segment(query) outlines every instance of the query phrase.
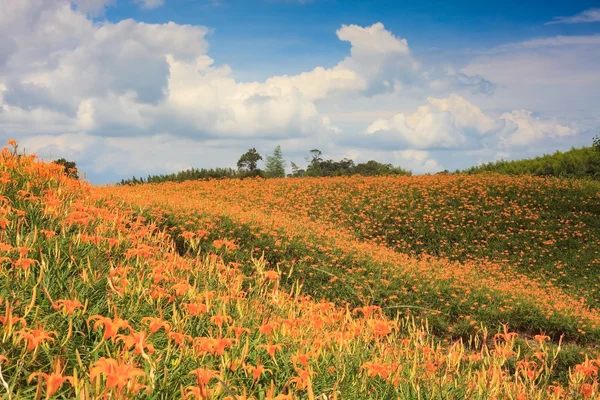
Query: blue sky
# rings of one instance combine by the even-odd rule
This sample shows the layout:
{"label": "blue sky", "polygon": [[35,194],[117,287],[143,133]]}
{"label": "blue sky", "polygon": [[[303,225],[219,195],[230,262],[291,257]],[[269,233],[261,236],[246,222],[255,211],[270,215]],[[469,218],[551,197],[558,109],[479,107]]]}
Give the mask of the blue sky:
{"label": "blue sky", "polygon": [[130,2],[121,1],[114,7],[108,7],[104,17],[114,22],[127,18],[150,23],[164,23],[170,21],[186,24],[207,26],[214,30],[209,36],[210,46],[208,54],[220,63],[231,65],[243,79],[265,79],[273,73],[299,73],[317,65],[332,66],[347,53],[349,45],[338,40],[334,32],[343,24],[369,25],[381,21],[390,31],[399,33],[408,40],[414,53],[460,52],[487,48],[532,37],[554,35],[586,35],[600,32],[597,24],[562,24],[544,25],[555,17],[573,15],[598,4],[594,1],[567,2],[563,1],[506,1],[502,2],[444,1],[394,1],[314,0],[305,2],[280,0],[222,0],[216,3],[204,0],[167,0],[163,6],[148,10]]}
{"label": "blue sky", "polygon": [[64,157],[75,160],[92,183],[114,182],[128,176],[170,172],[189,167],[233,166],[241,153],[251,146],[266,154],[280,143],[288,160],[302,164],[309,149],[317,147],[329,158],[351,157],[360,162],[373,158],[424,173],[464,167],[501,158],[522,158],[588,144],[600,130],[600,82],[600,10],[594,1],[521,1],[487,2],[455,1],[217,0],[0,0],[0,36],[11,39],[0,42],[0,140],[15,139],[45,159]]}

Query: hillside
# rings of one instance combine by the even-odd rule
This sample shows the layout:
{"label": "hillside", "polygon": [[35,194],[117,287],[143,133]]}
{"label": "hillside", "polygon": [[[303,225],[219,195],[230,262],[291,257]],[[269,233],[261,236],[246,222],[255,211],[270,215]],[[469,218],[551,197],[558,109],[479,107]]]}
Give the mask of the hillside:
{"label": "hillside", "polygon": [[600,179],[600,151],[592,147],[585,147],[581,148],[574,148],[565,152],[556,151],[555,153],[545,155],[531,159],[527,159],[511,161],[502,160],[472,167],[463,171],[463,173],[472,174],[486,172],[494,172],[502,174],[517,175],[550,176],[566,178],[583,178]]}
{"label": "hillside", "polygon": [[[93,187],[64,176],[60,166],[38,162],[34,156],[18,156],[15,147],[4,149],[0,157],[0,197],[4,204],[0,221],[0,341],[0,393],[6,398],[190,398],[199,399],[384,398],[590,398],[599,392],[593,362],[583,361],[578,344],[588,343],[593,358],[598,337],[596,308],[580,302],[558,283],[548,282],[490,261],[464,262],[401,252],[386,245],[379,236],[366,237],[372,223],[379,228],[377,213],[361,202],[397,184],[396,196],[414,182],[416,189],[406,193],[412,205],[433,186],[434,178],[338,178],[334,179],[217,181],[110,188]],[[589,203],[587,213],[597,212],[598,187],[582,185],[574,188]],[[569,233],[594,230],[575,220],[565,228]],[[363,208],[362,223],[347,218],[353,206]],[[560,192],[567,184],[553,180],[549,187]],[[428,209],[426,221],[437,216]],[[559,343],[562,332],[570,343]],[[334,203],[346,197],[350,204]],[[340,218],[325,222],[334,213]]]}

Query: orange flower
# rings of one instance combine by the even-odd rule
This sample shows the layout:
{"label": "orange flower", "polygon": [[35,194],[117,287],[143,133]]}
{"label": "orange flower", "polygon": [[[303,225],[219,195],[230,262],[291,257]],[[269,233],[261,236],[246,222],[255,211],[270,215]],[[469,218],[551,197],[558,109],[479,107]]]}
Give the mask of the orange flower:
{"label": "orange flower", "polygon": [[74,385],[74,376],[63,376],[60,365],[59,359],[56,363],[54,371],[52,373],[48,374],[40,372],[35,372],[31,374],[28,378],[28,383],[32,381],[36,376],[39,380],[40,377],[44,379],[46,383],[46,399],[48,399],[54,395],[63,384],[64,382],[68,382],[72,385]]}
{"label": "orange flower", "polygon": [[172,326],[169,322],[165,321],[164,321],[160,318],[148,317],[144,317],[146,318],[142,318],[141,322],[144,323],[148,323],[150,332],[150,334],[154,334],[155,333],[162,328],[164,328],[165,332],[166,333],[170,332]]}
{"label": "orange flower", "polygon": [[277,325],[273,323],[269,323],[259,326],[259,333],[262,334],[269,336],[271,335],[273,330],[277,327]]}
{"label": "orange flower", "polygon": [[307,369],[296,369],[297,376],[292,378],[288,382],[288,384],[295,383],[299,389],[304,390],[309,388],[312,384],[311,380],[311,376],[316,374],[315,372]]}
{"label": "orange flower", "polygon": [[277,271],[271,270],[267,270],[269,271],[265,271],[264,274],[265,278],[272,281],[276,281],[280,279],[280,275]]}
{"label": "orange flower", "polygon": [[260,362],[259,358],[257,361],[257,365],[256,366],[248,365],[244,368],[248,371],[252,373],[253,381],[258,381],[263,374],[269,372],[267,373],[271,373],[273,372],[269,369],[264,368],[264,365]]}
{"label": "orange flower", "polygon": [[240,339],[238,338],[244,333],[250,334],[250,329],[242,327],[232,326],[230,326],[229,329],[235,333],[236,337],[236,339]]}
{"label": "orange flower", "polygon": [[393,328],[395,327],[395,323],[393,321],[379,320],[380,321],[375,321],[372,325],[372,329],[373,333],[376,337],[379,336],[386,336],[391,333]]}
{"label": "orange flower", "polygon": [[194,375],[196,378],[197,385],[201,386],[200,387],[208,385],[212,379],[216,378],[218,372],[214,370],[206,369],[202,368],[198,368],[189,372],[188,375]]}
{"label": "orange flower", "polygon": [[594,388],[591,384],[587,383],[584,383],[581,387],[580,391],[584,398],[589,398],[593,395],[594,389]]}
{"label": "orange flower", "polygon": [[116,341],[122,341],[126,349],[133,347],[135,348],[135,354],[144,354],[144,349],[147,349],[150,354],[154,354],[154,346],[146,341],[148,337],[145,331],[136,332],[132,331],[127,335],[116,335]]}
{"label": "orange flower", "polygon": [[275,360],[275,355],[276,351],[282,351],[282,345],[277,344],[275,345],[270,343],[266,345],[258,345],[257,348],[265,349],[266,350],[273,360]]}
{"label": "orange flower", "polygon": [[102,357],[90,367],[90,380],[93,380],[101,376],[104,376],[106,380],[106,389],[117,389],[118,393],[122,393],[124,389],[133,394],[144,388],[149,391],[147,386],[138,384],[138,378],[143,377],[145,379],[146,375],[144,371],[129,364],[120,364],[116,359]]}
{"label": "orange flower", "polygon": [[598,368],[595,364],[594,366],[593,361],[592,361],[586,358],[586,360],[582,363],[575,366],[575,371],[582,374],[587,377],[594,377],[598,375]]}
{"label": "orange flower", "polygon": [[76,300],[71,300],[66,299],[62,300],[58,300],[53,304],[53,308],[58,311],[62,308],[62,309],[66,314],[70,316],[74,314],[75,310],[83,307],[83,305],[80,301]]}
{"label": "orange flower", "polygon": [[386,380],[392,372],[394,367],[391,363],[380,363],[366,362],[360,368],[367,371],[367,375],[371,377],[379,376]]}
{"label": "orange flower", "polygon": [[299,363],[306,368],[308,365],[311,354],[307,354],[299,352],[291,357],[294,364]]}
{"label": "orange flower", "polygon": [[47,341],[55,342],[56,332],[49,332],[42,329],[27,329],[25,328],[17,332],[19,336],[19,341],[27,341],[27,346],[26,351],[30,352],[34,350],[37,350],[40,345]]}
{"label": "orange flower", "polygon": [[115,337],[120,329],[127,329],[132,330],[128,322],[128,321],[116,317],[113,319],[99,315],[93,315],[88,319],[88,323],[95,320],[94,326],[93,327],[94,331],[97,331],[99,327],[104,327],[103,341],[110,338]]}

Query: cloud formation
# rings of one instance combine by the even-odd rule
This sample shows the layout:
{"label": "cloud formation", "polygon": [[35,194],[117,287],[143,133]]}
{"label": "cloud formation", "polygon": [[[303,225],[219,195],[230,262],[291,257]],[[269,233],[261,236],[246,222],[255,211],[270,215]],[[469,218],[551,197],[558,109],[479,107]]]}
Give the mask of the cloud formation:
{"label": "cloud formation", "polygon": [[379,118],[368,126],[364,133],[373,137],[373,141],[383,141],[387,146],[406,147],[417,149],[462,148],[478,141],[477,137],[486,136],[491,140],[496,140],[499,147],[503,148],[528,145],[540,140],[574,135],[578,133],[576,129],[562,125],[555,120],[536,116],[531,111],[523,110],[514,110],[509,113],[503,113],[497,119],[483,113],[481,109],[460,96],[454,94],[446,98],[428,98],[429,104],[420,107],[412,114],[399,113],[388,119]]}
{"label": "cloud formation", "polygon": [[579,13],[573,16],[567,16],[569,17],[562,16],[556,17],[551,21],[547,22],[546,25],[555,24],[566,24],[589,23],[596,22],[600,21],[600,8],[590,8]]}
{"label": "cloud formation", "polygon": [[[124,173],[159,173],[189,166],[218,166],[226,159],[232,162],[242,149],[255,146],[270,149],[281,143],[291,156],[316,146],[331,154],[352,153],[367,158],[365,150],[376,151],[380,161],[400,162],[419,172],[433,172],[446,163],[433,158],[447,150],[475,151],[485,145],[497,152],[525,146],[539,141],[574,136],[582,129],[532,111],[526,104],[512,104],[528,95],[516,96],[506,88],[539,84],[539,91],[565,79],[565,70],[581,68],[577,76],[587,88],[598,84],[591,81],[598,67],[597,56],[581,52],[578,59],[556,57],[557,51],[575,51],[600,45],[599,36],[541,38],[494,49],[459,69],[423,65],[413,54],[407,40],[392,33],[380,22],[369,26],[343,25],[335,32],[339,40],[349,44],[349,53],[328,68],[319,66],[296,75],[275,75],[259,82],[239,82],[230,66],[216,63],[207,53],[210,28],[173,23],[150,24],[127,19],[117,22],[95,20],[114,0],[0,0],[0,95],[0,139],[17,138],[31,151],[41,151],[45,157],[71,157],[94,173]],[[163,0],[135,0],[143,8],[162,6]],[[198,150],[209,153],[198,163]]]}

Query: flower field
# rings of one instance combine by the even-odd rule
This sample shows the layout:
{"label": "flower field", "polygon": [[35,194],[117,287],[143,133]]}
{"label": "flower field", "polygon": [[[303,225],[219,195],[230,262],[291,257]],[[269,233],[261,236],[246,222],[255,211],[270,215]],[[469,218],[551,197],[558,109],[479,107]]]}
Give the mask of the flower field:
{"label": "flower field", "polygon": [[365,178],[234,180],[112,187],[96,187],[65,177],[61,168],[18,153],[14,143],[0,154],[0,397],[4,399],[78,398],[223,399],[337,399],[450,398],[487,399],[598,398],[600,315],[598,311],[598,270],[600,266],[600,187],[595,183],[492,175]]}

